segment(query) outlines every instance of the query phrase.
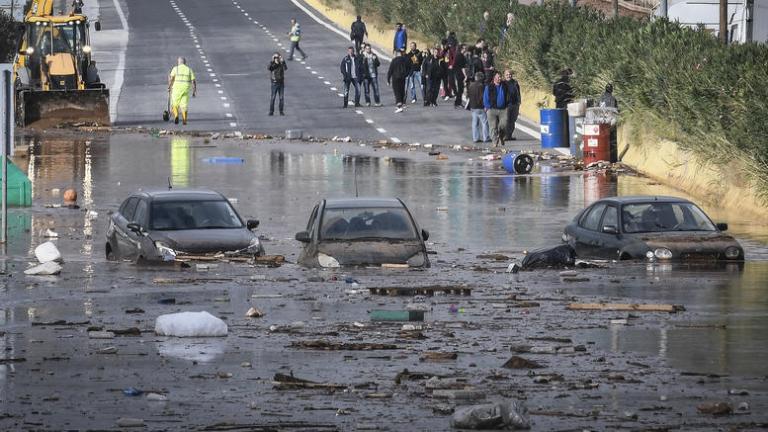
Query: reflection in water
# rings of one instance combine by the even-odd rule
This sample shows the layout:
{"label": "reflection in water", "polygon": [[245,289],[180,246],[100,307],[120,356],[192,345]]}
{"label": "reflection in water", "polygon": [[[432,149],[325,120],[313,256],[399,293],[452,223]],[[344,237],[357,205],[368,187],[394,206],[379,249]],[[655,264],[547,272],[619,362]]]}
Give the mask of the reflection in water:
{"label": "reflection in water", "polygon": [[172,338],[166,340],[157,342],[157,348],[160,356],[192,361],[203,362],[211,362],[223,355],[226,348],[226,340],[200,341],[194,341],[176,338]]}
{"label": "reflection in water", "polygon": [[171,175],[171,184],[176,187],[189,187],[190,169],[191,162],[190,155],[189,140],[185,137],[176,136],[171,139],[170,149]]}

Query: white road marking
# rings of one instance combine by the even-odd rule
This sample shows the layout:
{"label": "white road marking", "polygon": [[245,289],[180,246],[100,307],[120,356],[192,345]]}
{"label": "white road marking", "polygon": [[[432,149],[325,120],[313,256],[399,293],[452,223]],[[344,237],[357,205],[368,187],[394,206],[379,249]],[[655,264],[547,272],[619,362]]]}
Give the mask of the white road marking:
{"label": "white road marking", "polygon": [[355,113],[360,115],[364,115],[363,111],[359,110],[355,110]]}
{"label": "white road marking", "polygon": [[368,124],[372,124],[375,122],[371,119],[365,119],[365,120]]}
{"label": "white road marking", "polygon": [[401,140],[396,137],[390,137],[390,140],[394,143],[401,143]]}
{"label": "white road marking", "polygon": [[[117,108],[124,81],[126,50],[126,46],[122,46],[118,58],[118,64],[115,73],[111,91],[112,91],[112,96],[110,99],[110,122],[115,123],[117,116]],[[123,30],[127,33],[129,32],[129,28],[127,20],[118,0],[113,0],[114,6],[119,18]]]}
{"label": "white road marking", "polygon": [[340,97],[343,97],[345,95],[341,93],[338,93],[339,98]]}
{"label": "white road marking", "polygon": [[[329,85],[330,85],[332,84],[328,81],[324,81],[324,84]],[[321,78],[322,80],[322,77],[318,77]]]}
{"label": "white road marking", "polygon": [[230,125],[232,127],[237,127],[237,123],[233,122],[231,122]]}
{"label": "white road marking", "polygon": [[335,87],[330,87],[330,90],[332,91],[336,91],[339,90]]}
{"label": "white road marking", "polygon": [[376,128],[377,131],[382,134],[386,134],[388,132],[385,129],[381,128]]}
{"label": "white road marking", "polygon": [[226,115],[225,113],[226,117],[231,118],[234,116],[230,113],[226,113]]}

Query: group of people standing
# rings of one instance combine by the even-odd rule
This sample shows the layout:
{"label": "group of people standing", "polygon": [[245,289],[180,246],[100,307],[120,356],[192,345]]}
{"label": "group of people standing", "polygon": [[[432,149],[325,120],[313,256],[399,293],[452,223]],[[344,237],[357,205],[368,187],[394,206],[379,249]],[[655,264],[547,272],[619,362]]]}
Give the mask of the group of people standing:
{"label": "group of people standing", "polygon": [[[511,70],[506,70],[503,75],[495,69],[493,52],[484,39],[479,39],[474,46],[459,43],[455,32],[446,32],[446,37],[438,44],[423,51],[419,50],[415,42],[408,42],[407,30],[402,23],[396,23],[393,41],[393,57],[386,75],[386,82],[393,90],[397,113],[404,112],[408,102],[416,104],[420,97],[425,107],[436,107],[441,96],[444,102],[452,99],[455,109],[466,109],[472,112],[472,137],[474,142],[493,142],[494,147],[503,146],[505,141],[515,139],[513,135],[521,101],[520,86],[514,78]],[[350,38],[356,45],[348,47],[347,54],[341,62],[341,72],[344,83],[344,108],[348,107],[350,88],[355,88],[355,106],[360,106],[360,86],[364,87],[366,104],[370,106],[369,87],[374,89],[376,106],[381,106],[378,81],[380,61],[376,55],[364,41],[368,34],[365,24],[359,15],[351,27]]]}

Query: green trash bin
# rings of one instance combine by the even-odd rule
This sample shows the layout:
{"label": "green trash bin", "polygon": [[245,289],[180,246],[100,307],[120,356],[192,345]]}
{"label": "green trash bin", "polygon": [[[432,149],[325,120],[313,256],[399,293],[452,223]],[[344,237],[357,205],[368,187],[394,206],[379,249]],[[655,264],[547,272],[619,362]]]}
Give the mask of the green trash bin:
{"label": "green trash bin", "polygon": [[[8,174],[7,197],[8,201],[7,202],[9,207],[28,207],[32,205],[32,195],[31,182],[25,173],[9,160],[7,170]],[[2,179],[2,173],[0,168],[0,179]],[[0,156],[0,164],[2,160]]]}

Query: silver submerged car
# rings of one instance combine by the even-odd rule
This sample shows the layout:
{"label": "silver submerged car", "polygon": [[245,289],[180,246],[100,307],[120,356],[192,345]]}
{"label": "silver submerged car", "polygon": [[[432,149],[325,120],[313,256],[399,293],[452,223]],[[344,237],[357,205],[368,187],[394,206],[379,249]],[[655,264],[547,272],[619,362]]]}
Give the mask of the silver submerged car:
{"label": "silver submerged car", "polygon": [[744,259],[744,250],[733,237],[724,233],[727,229],[727,224],[716,224],[695,204],[685,199],[670,197],[637,196],[633,197],[616,197],[599,200],[579,213],[565,229],[562,240],[573,247],[580,258],[627,259],[647,259],[653,261],[698,261],[739,261]]}
{"label": "silver submerged car", "polygon": [[305,244],[299,258],[298,263],[308,267],[373,266],[390,265],[406,267],[429,267],[430,263],[424,241],[428,239],[429,233],[425,230],[420,230],[408,209],[399,198],[350,198],[348,199],[325,199],[318,203],[312,211],[306,230],[296,234],[295,239]]}
{"label": "silver submerged car", "polygon": [[212,255],[222,253],[229,256],[259,256],[264,254],[264,249],[258,237],[253,231],[260,223],[256,220],[249,220],[245,223],[227,199],[220,193],[208,190],[174,190],[142,191],[134,193],[123,202],[117,212],[112,213],[106,233],[106,256],[108,260],[122,260],[173,261],[186,255]]}

